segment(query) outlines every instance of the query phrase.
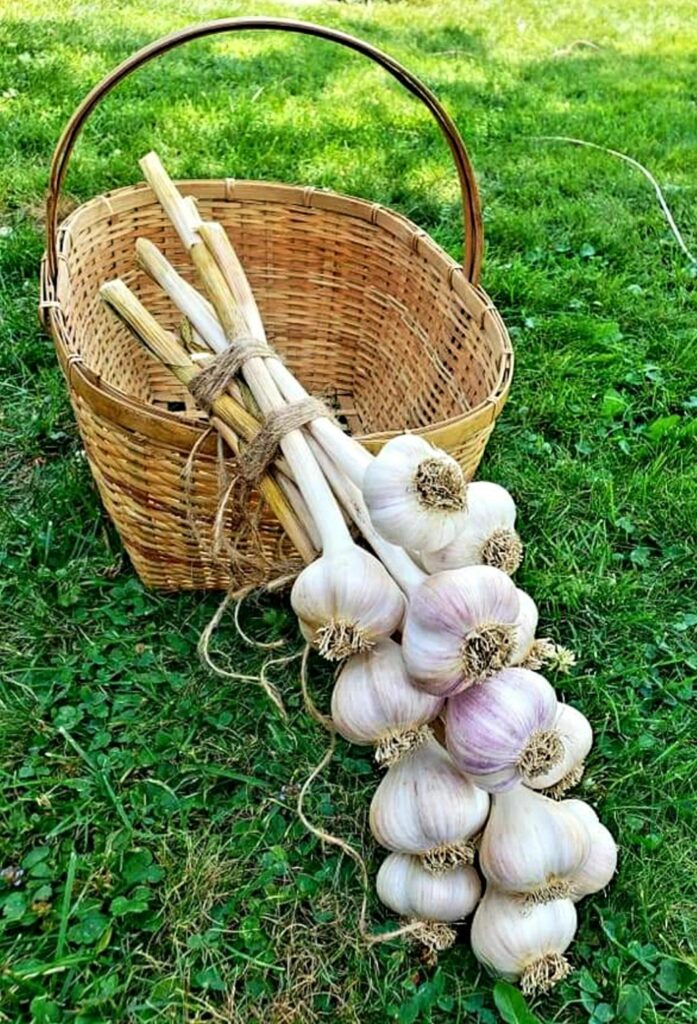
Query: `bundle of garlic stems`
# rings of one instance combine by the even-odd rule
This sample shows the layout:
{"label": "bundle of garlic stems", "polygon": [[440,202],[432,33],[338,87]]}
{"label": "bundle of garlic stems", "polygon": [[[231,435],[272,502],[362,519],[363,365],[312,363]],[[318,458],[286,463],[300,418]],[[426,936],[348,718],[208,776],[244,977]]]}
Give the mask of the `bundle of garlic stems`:
{"label": "bundle of garlic stems", "polygon": [[[206,396],[212,421],[236,451],[258,431],[280,424],[277,459],[261,478],[260,489],[307,565],[292,585],[291,600],[303,637],[322,656],[339,664],[330,706],[334,727],[347,741],[374,747],[376,760],[387,771],[372,800],[369,825],[377,842],[389,852],[377,875],[377,895],[431,951],[446,948],[455,938],[454,926],[475,911],[470,937],[476,957],[496,974],[519,982],[524,992],[546,991],[570,971],[565,954],[577,929],[576,901],[605,887],[615,871],[617,851],[613,839],[587,803],[561,797],[580,780],[592,740],[591,726],[580,712],[559,700],[551,683],[537,671],[545,664],[568,669],[573,656],[537,634],[536,603],[510,579],[522,559],[514,501],[505,489],[491,482],[467,482],[455,460],[414,433],[394,437],[374,456],[339,428],[324,408],[308,406],[308,393],[268,344],[254,296],[230,240],[220,225],[202,220],[193,200],[181,196],[154,153],[141,161],[146,178],[189,253],[207,297],[188,284],[149,241],[137,241],[139,265],[161,286],[194,329],[198,352],[190,354],[144,310],[123,283],[111,282],[101,290],[105,299],[187,388],[199,373],[220,369],[217,392]],[[351,520],[373,553],[355,542],[345,520]],[[443,744],[432,726],[444,721]]]}

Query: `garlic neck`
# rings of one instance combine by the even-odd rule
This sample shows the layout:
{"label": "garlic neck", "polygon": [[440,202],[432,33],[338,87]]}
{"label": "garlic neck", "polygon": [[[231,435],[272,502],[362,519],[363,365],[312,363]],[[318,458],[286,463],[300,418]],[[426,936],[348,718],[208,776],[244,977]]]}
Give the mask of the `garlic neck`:
{"label": "garlic neck", "polygon": [[[332,456],[353,483],[360,486],[364,472],[373,457],[359,442],[343,432],[336,423],[324,416],[312,421],[309,425],[309,432],[328,454]],[[286,401],[290,402],[299,401],[309,397],[307,391],[287,367],[278,358],[269,358],[267,362],[268,369],[276,385]]]}
{"label": "garlic neck", "polygon": [[427,579],[427,575],[413,561],[405,550],[384,540],[374,528],[360,490],[353,482],[344,475],[340,468],[315,439],[310,437],[309,444],[317,462],[338,500],[390,574],[405,594],[409,595]]}

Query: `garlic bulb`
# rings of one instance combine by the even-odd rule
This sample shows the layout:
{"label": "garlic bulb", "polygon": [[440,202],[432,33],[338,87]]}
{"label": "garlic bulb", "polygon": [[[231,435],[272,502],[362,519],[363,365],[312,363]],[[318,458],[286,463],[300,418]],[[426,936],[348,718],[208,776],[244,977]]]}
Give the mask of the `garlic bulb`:
{"label": "garlic bulb", "polygon": [[467,505],[467,484],[459,464],[445,452],[434,447],[418,435],[406,434],[391,439],[385,444],[365,470],[362,487],[364,498],[374,527],[386,540],[415,551],[433,551],[448,544],[463,528],[468,518]]}
{"label": "garlic bulb", "polygon": [[553,730],[560,738],[563,749],[563,756],[545,772],[524,779],[526,784],[536,790],[544,790],[547,795],[558,798],[579,782],[583,776],[584,760],[592,747],[593,733],[590,724],[584,715],[574,707],[560,702],[557,707]]}
{"label": "garlic bulb", "polygon": [[516,516],[516,507],[511,495],[502,487],[494,483],[482,481],[476,481],[469,484],[467,492],[467,519],[451,541],[439,549],[423,549],[422,561],[427,571],[433,573],[465,566],[484,564],[500,569],[510,575],[517,569],[521,561],[523,550],[521,542],[514,528]]}
{"label": "garlic bulb", "polygon": [[590,848],[588,856],[582,865],[573,875],[571,897],[575,902],[604,888],[608,885],[616,871],[618,853],[616,844],[609,830],[600,822],[596,813],[589,805],[580,800],[567,800],[563,805],[566,810],[576,816],[587,828],[590,836]]}
{"label": "garlic bulb", "polygon": [[332,695],[331,714],[336,729],[348,742],[377,745],[376,760],[382,764],[390,764],[422,739],[425,733],[424,726],[439,714],[443,705],[443,699],[432,695],[415,686],[407,674],[400,646],[391,639],[380,640],[370,651],[349,658],[339,672]]}
{"label": "garlic bulb", "polygon": [[365,550],[353,545],[322,556],[305,568],[296,579],[291,592],[291,603],[304,636],[327,660],[337,660],[369,649],[379,640],[390,635],[401,623],[405,605],[404,596],[381,563]]}
{"label": "garlic bulb", "polygon": [[379,899],[393,911],[404,917],[439,922],[460,922],[472,912],[481,895],[481,882],[474,867],[462,865],[442,874],[434,874],[425,869],[418,858],[401,853],[392,853],[385,859],[378,872],[376,886]]}
{"label": "garlic bulb", "polygon": [[370,807],[370,827],[375,839],[388,850],[420,856],[423,866],[435,874],[451,869],[459,864],[473,862],[474,848],[469,840],[481,831],[489,811],[489,797],[458,772],[450,755],[431,734],[430,738],[401,759],[389,769],[375,793]]}
{"label": "garlic bulb", "polygon": [[474,566],[445,572],[429,577],[411,593],[403,634],[403,651],[407,668],[413,679],[431,693],[450,696],[491,675],[509,663],[516,643],[516,624],[520,609],[519,597],[513,582],[500,570],[484,566]]}
{"label": "garlic bulb", "polygon": [[500,792],[510,789],[521,781],[531,784],[562,763],[565,751],[562,738],[555,728],[558,704],[554,690],[543,676],[522,668],[505,668],[487,681],[485,685],[470,687],[448,701],[446,716],[446,744],[458,768],[472,777],[476,785],[489,792]]}
{"label": "garlic bulb", "polygon": [[567,898],[526,908],[513,898],[489,886],[474,916],[470,937],[473,951],[478,960],[495,973],[510,981],[520,980],[522,991],[527,995],[547,991],[570,973],[571,968],[563,954],[571,943],[577,927],[577,914],[573,902]]}
{"label": "garlic bulb", "polygon": [[480,866],[488,882],[508,893],[515,894],[528,905],[568,897],[572,891],[574,877],[589,855],[590,843],[588,829],[575,815],[567,811],[563,802],[558,803],[523,786],[493,796],[490,815],[480,846]]}
{"label": "garlic bulb", "polygon": [[516,641],[511,656],[511,665],[522,665],[527,668],[533,667],[526,664],[526,659],[535,641],[535,633],[537,628],[539,616],[537,606],[531,597],[518,587],[516,591],[519,601],[519,612],[516,622]]}

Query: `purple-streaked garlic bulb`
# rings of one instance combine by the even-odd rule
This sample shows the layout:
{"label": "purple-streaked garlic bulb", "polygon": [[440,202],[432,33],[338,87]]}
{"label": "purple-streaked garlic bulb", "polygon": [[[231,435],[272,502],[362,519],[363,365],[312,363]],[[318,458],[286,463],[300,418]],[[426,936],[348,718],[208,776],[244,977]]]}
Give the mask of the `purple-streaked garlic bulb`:
{"label": "purple-streaked garlic bulb", "polygon": [[390,639],[384,639],[367,652],[349,658],[341,668],[334,687],[331,704],[332,719],[338,731],[348,742],[376,746],[376,759],[379,764],[391,764],[431,734],[424,726],[439,714],[443,705],[443,699],[430,694],[413,684],[407,673],[400,645]]}
{"label": "purple-streaked garlic bulb", "polygon": [[429,739],[391,766],[374,794],[370,810],[370,825],[374,838],[384,847],[395,852],[407,853],[420,857],[423,867],[434,873],[450,870],[462,863],[471,863],[474,858],[474,848],[471,841],[481,830],[486,820],[489,808],[489,797],[458,771],[451,757],[432,734]]}
{"label": "purple-streaked garlic bulb", "polygon": [[593,738],[592,728],[586,717],[579,711],[570,705],[559,702],[553,728],[554,733],[560,737],[563,750],[563,757],[546,771],[525,779],[525,784],[538,791],[544,791],[546,795],[559,798],[580,782],[583,776],[585,759],[591,749]]}
{"label": "purple-streaked garlic bulb", "polygon": [[445,572],[430,577],[413,591],[410,597],[403,633],[403,649],[407,670],[418,685],[439,696],[451,696],[472,685],[486,679],[510,663],[517,639],[516,625],[520,610],[520,600],[515,586],[505,572],[486,566],[474,566]]}
{"label": "purple-streaked garlic bulb", "polygon": [[506,667],[481,686],[470,687],[448,701],[446,711],[446,741],[448,749],[460,770],[471,776],[476,785],[489,792],[503,792],[523,782],[528,783],[544,775],[562,762],[564,751],[562,738],[555,728],[558,704],[554,689],[544,677],[530,670]]}

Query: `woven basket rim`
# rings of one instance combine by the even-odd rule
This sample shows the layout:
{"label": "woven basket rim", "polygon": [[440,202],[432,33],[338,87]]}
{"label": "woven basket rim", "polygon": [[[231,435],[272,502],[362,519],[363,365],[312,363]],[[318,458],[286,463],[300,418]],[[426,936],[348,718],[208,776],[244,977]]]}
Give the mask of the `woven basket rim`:
{"label": "woven basket rim", "polygon": [[[468,280],[461,266],[425,231],[404,215],[381,204],[330,189],[254,179],[211,178],[207,179],[178,179],[179,188],[195,194],[210,191],[206,198],[242,202],[246,199],[279,204],[289,204],[328,210],[371,223],[410,244],[416,254],[424,256],[447,277],[450,288],[474,298],[480,305],[482,323],[487,314],[494,321],[503,344],[496,385],[487,397],[470,409],[408,432],[427,436],[437,446],[439,433],[461,423],[479,427],[493,422],[508,397],[514,366],[514,355],[511,340],[501,316],[486,292]],[[64,305],[50,276],[45,252],[41,262],[39,308],[42,321],[55,340],[59,361],[71,388],[93,401],[102,396],[105,404],[116,417],[121,408],[141,423],[140,430],[146,432],[146,422],[161,428],[162,444],[174,444],[173,428],[184,447],[189,448],[206,429],[205,424],[191,423],[175,412],[158,408],[131,395],[103,379],[70,350],[70,333],[65,326]],[[112,204],[122,198],[138,196],[156,201],[150,188],[144,181],[101,193],[78,205],[59,225],[57,246],[59,274],[71,242],[71,228],[97,204],[107,204],[107,213],[113,213]],[[381,444],[397,432],[384,430],[356,436],[360,442]],[[206,448],[214,449],[215,441],[210,437]],[[218,193],[212,190],[215,185],[222,190]]]}

